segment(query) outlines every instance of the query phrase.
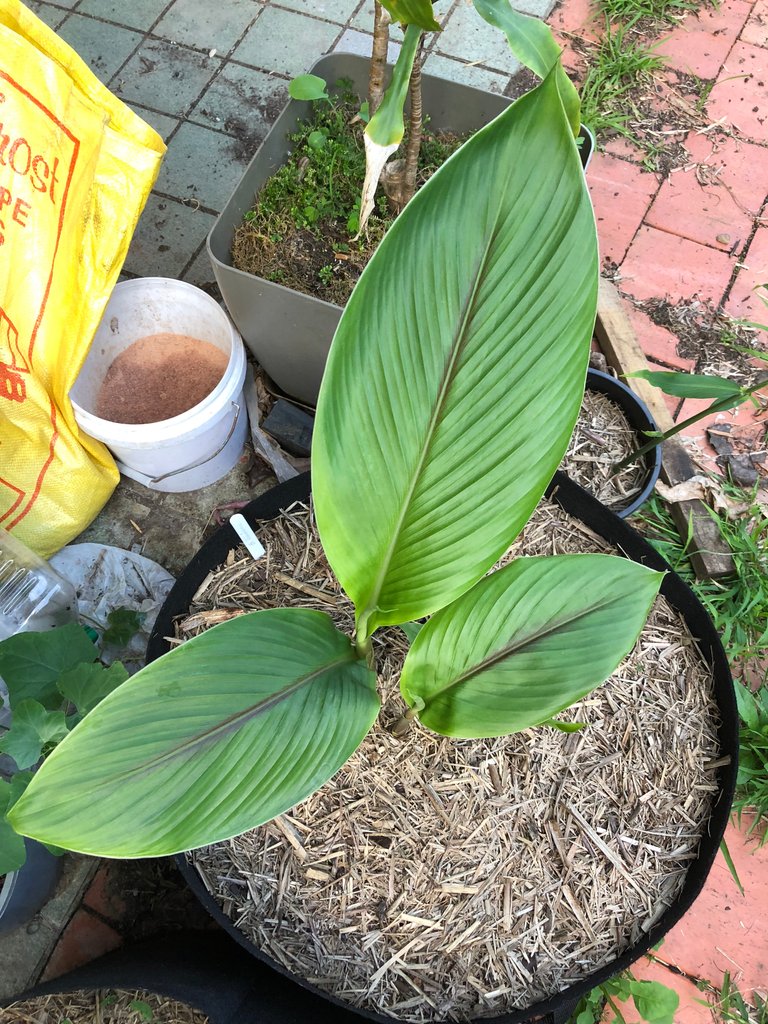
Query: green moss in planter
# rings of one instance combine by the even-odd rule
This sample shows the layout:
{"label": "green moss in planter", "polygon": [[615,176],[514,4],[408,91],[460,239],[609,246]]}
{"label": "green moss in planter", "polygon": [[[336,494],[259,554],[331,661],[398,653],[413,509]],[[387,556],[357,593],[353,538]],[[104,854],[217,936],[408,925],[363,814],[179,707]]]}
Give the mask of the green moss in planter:
{"label": "green moss in planter", "polygon": [[[234,236],[232,258],[236,268],[339,305],[345,304],[365,265],[396,215],[383,195],[362,239],[352,241],[357,230],[361,187],[365,174],[364,123],[359,115],[359,100],[343,82],[341,93],[332,104],[322,100],[314,103],[312,116],[291,136],[292,154],[288,162],[273,175],[259,193],[257,201]],[[433,134],[426,130],[423,137],[419,165],[420,185],[459,147],[464,138],[447,133]]]}

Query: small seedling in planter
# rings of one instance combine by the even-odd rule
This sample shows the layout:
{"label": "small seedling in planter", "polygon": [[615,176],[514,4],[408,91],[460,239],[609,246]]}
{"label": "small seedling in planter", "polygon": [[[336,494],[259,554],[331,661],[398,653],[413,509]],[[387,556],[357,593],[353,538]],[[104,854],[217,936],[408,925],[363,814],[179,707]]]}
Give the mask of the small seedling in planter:
{"label": "small seedling in planter", "polygon": [[83,852],[132,857],[167,854],[222,840],[269,820],[310,795],[335,774],[363,740],[379,713],[372,637],[378,629],[430,617],[415,636],[401,672],[405,717],[443,735],[468,738],[498,736],[546,723],[605,679],[634,645],[663,575],[623,558],[601,555],[518,558],[496,573],[489,571],[523,528],[562,459],[581,404],[596,308],[598,269],[595,223],[571,126],[559,89],[559,62],[540,84],[464,145],[408,204],[363,272],[336,333],[320,395],[313,441],[313,489],[318,529],[329,562],[356,609],[355,635],[347,636],[322,612],[286,607],[250,613],[211,629],[149,665],[102,702],[51,755],[9,815],[18,832]]}
{"label": "small seedling in planter", "polygon": [[98,651],[81,625],[72,623],[44,632],[18,633],[0,642],[0,673],[8,689],[12,720],[11,728],[0,735],[0,752],[12,758],[18,769],[9,780],[0,779],[0,875],[16,870],[25,862],[24,842],[8,823],[7,815],[33,777],[32,771],[97,703],[128,678],[126,669],[117,661],[107,668],[98,659]]}

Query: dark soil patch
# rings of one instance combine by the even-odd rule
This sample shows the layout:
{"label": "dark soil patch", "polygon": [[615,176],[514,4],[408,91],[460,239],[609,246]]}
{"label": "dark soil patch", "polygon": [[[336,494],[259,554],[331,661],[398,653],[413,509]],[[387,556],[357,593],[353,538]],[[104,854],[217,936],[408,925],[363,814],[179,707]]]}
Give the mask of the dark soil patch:
{"label": "dark soil patch", "polygon": [[697,372],[714,374],[735,380],[744,385],[753,384],[768,373],[768,363],[762,368],[754,366],[749,355],[739,351],[739,347],[766,351],[765,336],[739,326],[710,303],[696,300],[672,304],[664,299],[652,299],[637,303],[653,322],[670,330],[678,339],[677,352],[681,357],[695,360]]}

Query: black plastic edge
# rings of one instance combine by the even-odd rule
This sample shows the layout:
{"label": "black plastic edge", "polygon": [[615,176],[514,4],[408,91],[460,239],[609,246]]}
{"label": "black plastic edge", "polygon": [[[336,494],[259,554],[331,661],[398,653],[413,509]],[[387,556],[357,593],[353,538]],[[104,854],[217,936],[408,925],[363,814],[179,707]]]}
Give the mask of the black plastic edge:
{"label": "black plastic edge", "polygon": [[[587,978],[561,992],[526,1009],[499,1016],[479,1018],[475,1024],[520,1024],[540,1017],[561,1018],[565,1008],[587,994],[592,988],[628,967],[661,939],[686,913],[702,889],[715,858],[729,818],[737,773],[739,726],[732,679],[728,662],[718,635],[705,610],[693,592],[646,540],[625,522],[559,471],[547,491],[569,514],[577,518],[628,557],[654,569],[667,571],[660,591],[684,617],[703,654],[713,668],[714,694],[722,718],[719,729],[720,756],[730,756],[730,763],[718,769],[719,795],[696,861],[689,867],[682,893],[642,939],[603,968],[591,973]],[[203,885],[200,877],[182,854],[176,858],[180,871],[206,910],[233,938],[257,960],[273,969],[292,984],[293,996],[282,992],[287,1004],[295,997],[306,1021],[338,1020],[343,1024],[364,1020],[392,1024],[393,1018],[361,1010],[355,1010],[284,969],[250,942],[232,923]],[[180,577],[163,606],[150,639],[147,656],[149,661],[166,652],[167,646],[162,638],[170,633],[174,616],[185,613],[197,588],[210,570],[223,561],[229,550],[240,542],[228,524],[208,541]],[[310,493],[309,472],[269,491],[242,510],[249,523],[272,518],[295,501],[307,501]],[[265,1005],[260,1020],[267,1024],[281,1024],[285,1017],[271,1016],[270,1008]],[[319,999],[309,999],[307,993],[313,993]]]}
{"label": "black plastic edge", "polygon": [[[644,432],[658,432],[658,427],[645,403],[626,384],[609,374],[590,368],[587,375],[586,390],[604,394],[620,407],[630,425],[637,432],[639,443],[645,443]],[[646,467],[646,477],[642,489],[625,508],[612,510],[621,518],[627,518],[641,507],[652,494],[661,471],[662,457],[661,445],[658,445],[644,456],[644,463]]]}

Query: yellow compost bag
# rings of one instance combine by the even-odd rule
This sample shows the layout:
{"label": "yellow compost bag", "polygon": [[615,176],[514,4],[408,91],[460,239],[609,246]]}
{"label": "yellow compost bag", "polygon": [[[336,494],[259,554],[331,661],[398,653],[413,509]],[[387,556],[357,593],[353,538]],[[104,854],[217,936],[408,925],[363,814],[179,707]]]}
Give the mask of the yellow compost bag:
{"label": "yellow compost bag", "polygon": [[102,85],[73,50],[18,0],[0,0],[0,524],[43,556],[51,554],[82,530],[104,505],[120,477],[107,448],[79,431],[68,395],[82,365],[124,259],[139,216],[157,174],[165,147],[159,136]]}

